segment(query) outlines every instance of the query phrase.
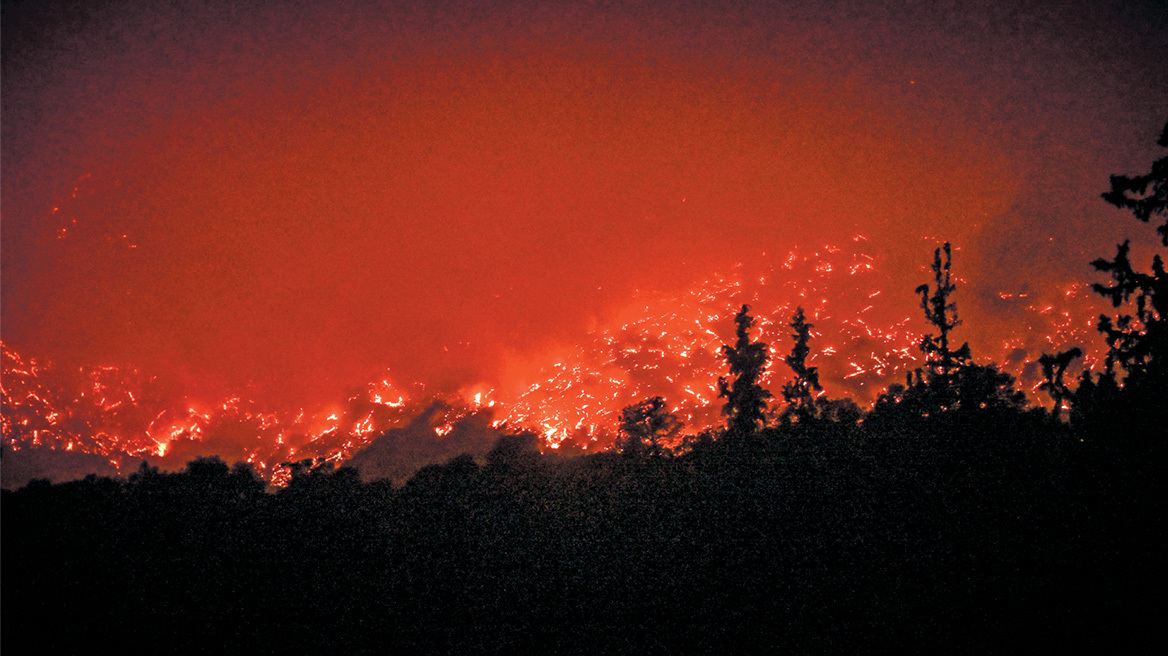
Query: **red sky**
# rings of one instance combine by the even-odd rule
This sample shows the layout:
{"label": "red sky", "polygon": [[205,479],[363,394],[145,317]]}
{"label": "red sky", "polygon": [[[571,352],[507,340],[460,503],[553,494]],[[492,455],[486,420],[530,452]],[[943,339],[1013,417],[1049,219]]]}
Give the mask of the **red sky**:
{"label": "red sky", "polygon": [[993,3],[993,9],[897,8],[849,2],[753,3],[455,3],[444,9],[385,8],[381,2],[179,2],[4,3],[2,102],[2,338],[21,353],[68,363],[121,363],[178,374],[191,387],[218,390],[247,386],[278,402],[300,403],[357,384],[389,365],[405,379],[447,384],[497,380],[510,361],[578,340],[596,323],[621,312],[633,288],[674,291],[740,260],[863,233],[888,264],[909,313],[935,238],[960,247],[961,307],[973,340],[989,338],[1003,317],[988,299],[1002,289],[1054,295],[1063,283],[1092,279],[1088,264],[1126,236],[1151,245],[1153,232],[1097,199],[1111,173],[1144,173],[1168,113],[1168,12],[1161,3]]}

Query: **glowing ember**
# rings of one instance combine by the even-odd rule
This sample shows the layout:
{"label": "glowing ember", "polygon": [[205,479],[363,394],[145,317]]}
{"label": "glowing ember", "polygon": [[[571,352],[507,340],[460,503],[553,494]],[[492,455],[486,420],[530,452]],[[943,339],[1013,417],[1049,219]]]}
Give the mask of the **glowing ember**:
{"label": "glowing ember", "polygon": [[[438,401],[444,405],[434,419],[436,435],[445,437],[459,420],[474,412],[497,412],[493,427],[531,430],[543,436],[548,448],[603,449],[612,445],[621,408],[646,398],[662,395],[690,433],[722,425],[721,407],[714,385],[726,367],[718,349],[727,339],[734,309],[748,302],[774,355],[785,353],[790,343],[785,324],[797,306],[803,306],[815,327],[811,363],[818,367],[828,396],[870,403],[885,386],[919,364],[916,308],[896,307],[879,259],[861,251],[865,238],[857,235],[846,247],[828,246],[806,253],[795,250],[765,260],[754,272],[741,265],[728,275],[716,275],[685,292],[662,298],[634,298],[635,319],[596,330],[589,340],[541,371],[540,378],[514,399],[499,399],[493,387],[482,383],[437,399],[420,384],[399,386],[387,372],[337,404],[286,411],[267,409],[237,394],[210,405],[183,396],[136,370],[109,366],[63,371],[3,347],[3,441],[12,451],[34,447],[102,454],[120,468],[140,457],[175,468],[198,455],[216,454],[230,461],[250,461],[264,477],[279,484],[288,478],[281,464],[313,457],[339,464],[389,429],[403,426]],[[1042,350],[1053,351],[1074,344],[1088,347],[1088,365],[1098,361],[1091,298],[1085,287],[1071,287],[1059,294],[1060,304],[1038,302],[1025,293],[1001,292],[996,296],[1027,320],[1013,323],[998,352],[975,354],[1018,375],[1034,397],[1038,382],[1032,364]],[[765,375],[762,384],[776,390],[790,372],[778,364]]]}

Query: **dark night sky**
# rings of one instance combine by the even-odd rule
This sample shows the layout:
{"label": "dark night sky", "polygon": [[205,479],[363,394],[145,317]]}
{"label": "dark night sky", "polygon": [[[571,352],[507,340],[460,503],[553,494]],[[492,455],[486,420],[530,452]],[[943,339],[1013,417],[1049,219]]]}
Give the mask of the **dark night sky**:
{"label": "dark night sky", "polygon": [[1125,235],[1151,245],[1153,231],[1099,201],[1109,174],[1145,172],[1168,113],[1168,9],[1160,2],[1002,2],[971,10],[949,2],[876,5],[856,2],[740,3],[452,3],[442,10],[377,2],[5,2],[3,15],[2,338],[20,352],[70,363],[118,362],[180,373],[191,385],[228,389],[252,382],[268,398],[297,402],[357,383],[388,365],[406,377],[443,384],[496,379],[506,359],[579,339],[590,326],[620,311],[633,288],[675,289],[745,257],[865,233],[873,250],[887,257],[908,311],[932,247],[920,238],[948,239],[960,248],[967,323],[990,325],[980,298],[1000,289],[1050,290],[1091,276],[1087,261],[1110,253]]}

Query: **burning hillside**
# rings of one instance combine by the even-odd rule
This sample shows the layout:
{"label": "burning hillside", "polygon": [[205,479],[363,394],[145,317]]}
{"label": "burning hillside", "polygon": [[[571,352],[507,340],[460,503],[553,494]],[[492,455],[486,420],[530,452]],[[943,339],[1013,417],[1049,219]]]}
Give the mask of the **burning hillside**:
{"label": "burning hillside", "polygon": [[[248,461],[265,477],[278,483],[288,475],[282,464],[314,457],[339,464],[392,429],[422,430],[436,444],[467,416],[488,417],[491,427],[530,430],[542,435],[548,448],[595,451],[611,446],[622,407],[652,396],[663,396],[691,434],[722,423],[715,383],[726,367],[719,350],[728,338],[733,312],[744,303],[752,306],[764,340],[771,344],[772,364],[762,383],[776,390],[788,374],[780,359],[789,347],[787,322],[797,306],[803,307],[814,326],[811,363],[819,367],[827,396],[870,404],[884,387],[918,365],[921,323],[916,307],[906,307],[887,292],[891,282],[880,258],[864,252],[865,238],[857,235],[848,243],[764,257],[757,265],[740,265],[680,293],[659,298],[641,293],[612,325],[598,327],[588,339],[540,370],[537,380],[509,399],[485,382],[453,392],[432,392],[423,384],[396,380],[391,371],[367,383],[339,402],[291,409],[271,408],[241,392],[213,402],[192,398],[157,374],[108,365],[66,370],[3,348],[3,440],[7,459],[29,449],[98,455],[121,472],[144,458],[174,469],[198,455],[217,455],[228,461]],[[1072,344],[1093,345],[1093,317],[1086,289],[1069,288],[1060,307],[1030,299],[1026,293],[999,293],[996,300],[1027,319],[990,332],[1008,332],[994,352],[974,354],[982,360],[997,362],[1017,376],[1033,398],[1037,379],[1032,362],[1039,354]],[[409,460],[424,462],[416,453]]]}

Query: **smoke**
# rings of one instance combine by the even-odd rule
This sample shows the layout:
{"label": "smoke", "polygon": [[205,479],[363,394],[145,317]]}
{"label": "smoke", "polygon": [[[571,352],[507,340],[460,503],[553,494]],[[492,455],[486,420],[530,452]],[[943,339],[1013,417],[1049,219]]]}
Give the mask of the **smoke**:
{"label": "smoke", "polygon": [[[1165,16],[1138,5],[1029,5],[1015,9],[919,7],[890,12],[825,1],[780,6],[749,1],[669,12],[650,1],[621,7],[526,2],[399,9],[355,1],[239,7],[237,3],[28,3],[6,6],[3,25],[2,262],[3,341],[24,354],[55,361],[62,370],[103,365],[153,372],[184,397],[212,404],[236,394],[285,415],[315,411],[386,371],[439,397],[478,383],[515,395],[540,378],[540,368],[625,314],[637,293],[671,296],[736,263],[866,235],[889,280],[881,300],[910,314],[933,246],[946,239],[958,246],[959,303],[975,352],[997,353],[1005,328],[1090,277],[1086,264],[1128,235],[1151,238],[1095,200],[1111,173],[1143,170],[1165,114]],[[253,457],[258,411],[200,435],[232,457]],[[326,427],[301,425],[286,436],[290,449],[306,448]],[[161,458],[177,460],[205,449],[179,441]],[[189,408],[172,407],[161,423],[190,418]],[[1043,336],[1019,348],[1049,347]]]}
{"label": "smoke", "polygon": [[[8,444],[4,444],[0,453],[0,482],[4,489],[13,490],[18,489],[37,479],[46,479],[54,483],[80,479],[92,474],[99,476],[117,476],[121,470],[106,457],[91,453],[62,451],[45,448],[22,449],[15,453]],[[133,465],[138,463],[127,460],[126,465]]]}
{"label": "smoke", "polygon": [[450,407],[437,401],[403,428],[390,429],[348,459],[344,464],[356,468],[364,480],[386,479],[400,486],[422,467],[445,462],[459,455],[485,456],[505,431],[492,427],[489,411],[482,411],[464,416],[453,423],[444,435],[435,430],[437,424]]}

